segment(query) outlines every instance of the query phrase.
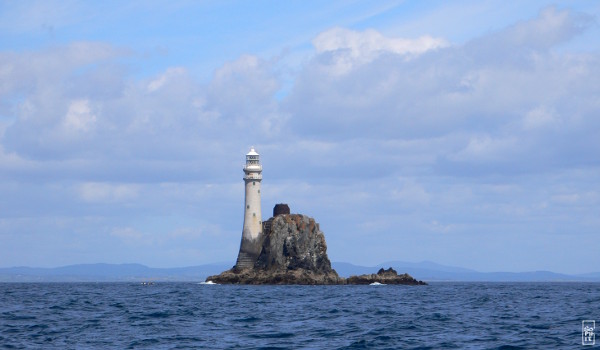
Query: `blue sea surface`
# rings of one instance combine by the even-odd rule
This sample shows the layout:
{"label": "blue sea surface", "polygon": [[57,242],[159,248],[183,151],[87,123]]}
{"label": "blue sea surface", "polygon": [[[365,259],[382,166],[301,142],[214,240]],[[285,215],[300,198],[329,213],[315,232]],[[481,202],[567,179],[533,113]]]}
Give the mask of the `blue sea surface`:
{"label": "blue sea surface", "polygon": [[0,347],[11,349],[315,349],[551,349],[595,348],[582,346],[582,320],[600,320],[600,283],[433,283],[427,286],[256,286],[202,285],[194,283],[157,283],[151,286],[132,283],[1,283],[0,288]]}

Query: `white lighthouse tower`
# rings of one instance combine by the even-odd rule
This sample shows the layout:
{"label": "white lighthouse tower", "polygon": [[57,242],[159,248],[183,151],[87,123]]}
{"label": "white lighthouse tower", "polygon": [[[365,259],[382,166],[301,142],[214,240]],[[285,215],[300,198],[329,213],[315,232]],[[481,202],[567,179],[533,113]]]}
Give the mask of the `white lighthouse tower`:
{"label": "white lighthouse tower", "polygon": [[246,155],[246,163],[243,169],[244,173],[245,191],[244,223],[240,248],[236,264],[236,268],[252,268],[259,255],[262,244],[262,226],[261,203],[261,196],[260,192],[262,176],[262,167],[260,163],[259,155],[252,146],[250,150]]}

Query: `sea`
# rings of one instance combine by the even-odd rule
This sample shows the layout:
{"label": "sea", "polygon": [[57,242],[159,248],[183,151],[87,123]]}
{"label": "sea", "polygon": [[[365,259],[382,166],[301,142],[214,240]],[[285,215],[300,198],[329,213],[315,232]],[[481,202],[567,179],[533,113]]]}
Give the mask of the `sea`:
{"label": "sea", "polygon": [[584,349],[600,347],[596,345],[583,346],[582,321],[600,320],[600,283],[440,283],[423,286],[262,286],[206,285],[195,283],[0,283],[0,347],[7,349]]}

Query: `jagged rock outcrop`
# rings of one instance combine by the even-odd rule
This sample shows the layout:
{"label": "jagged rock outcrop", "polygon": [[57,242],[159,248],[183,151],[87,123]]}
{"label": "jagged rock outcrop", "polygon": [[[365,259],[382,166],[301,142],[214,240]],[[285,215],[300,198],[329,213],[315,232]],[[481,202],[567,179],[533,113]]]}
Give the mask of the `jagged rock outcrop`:
{"label": "jagged rock outcrop", "polygon": [[298,214],[286,214],[276,216],[272,223],[271,230],[265,234],[261,252],[255,266],[256,268],[264,270],[297,270],[302,269],[316,273],[325,274],[335,272],[332,268],[326,252],[327,248],[324,235],[320,230],[319,226],[314,219],[304,215]]}
{"label": "jagged rock outcrop", "polygon": [[323,233],[313,218],[299,214],[281,214],[273,218],[270,229],[263,234],[261,252],[252,267],[237,265],[233,268],[218,275],[208,277],[207,281],[224,284],[305,284],[309,285],[320,284],[344,284],[344,279],[338,276],[332,268],[326,252],[327,247]]}
{"label": "jagged rock outcrop", "polygon": [[357,276],[353,276],[349,277],[346,281],[347,284],[360,284],[358,285],[370,284],[376,282],[383,284],[392,284],[415,285],[425,285],[426,283],[415,279],[411,276],[405,273],[405,274],[398,275],[394,269],[390,267],[387,270],[382,268],[375,274],[365,274]]}

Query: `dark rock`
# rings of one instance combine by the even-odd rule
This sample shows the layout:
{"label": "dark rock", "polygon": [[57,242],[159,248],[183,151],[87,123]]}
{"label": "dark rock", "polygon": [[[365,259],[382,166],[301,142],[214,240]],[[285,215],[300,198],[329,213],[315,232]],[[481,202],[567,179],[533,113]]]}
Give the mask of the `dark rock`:
{"label": "dark rock", "polygon": [[264,270],[292,270],[303,269],[317,273],[330,273],[335,271],[332,268],[326,252],[327,248],[323,232],[320,231],[319,226],[314,219],[304,215],[296,214],[291,215],[279,215],[273,219],[270,233],[265,235],[261,252],[255,265],[256,268]]}
{"label": "dark rock", "polygon": [[221,284],[265,285],[263,284],[276,285],[287,285],[291,284],[296,285],[327,285],[344,284],[344,279],[338,276],[335,272],[328,274],[317,273],[303,269],[289,270],[275,270],[269,271],[253,269],[247,269],[241,270],[231,269],[215,276],[209,276],[206,280]]}
{"label": "dark rock", "polygon": [[390,267],[387,270],[382,268],[375,274],[365,274],[357,276],[350,276],[346,281],[347,284],[370,284],[376,282],[383,284],[392,284],[415,285],[426,285],[426,283],[422,281],[418,281],[411,276],[405,273],[405,274],[398,275],[394,269]]}
{"label": "dark rock", "polygon": [[271,229],[264,233],[260,255],[252,268],[245,268],[235,267],[218,275],[208,277],[207,281],[224,284],[344,284],[344,279],[338,276],[332,268],[326,252],[327,247],[323,233],[313,218],[299,214],[283,214],[272,218]]}
{"label": "dark rock", "polygon": [[279,215],[290,214],[290,209],[288,205],[287,204],[279,203],[281,204],[276,204],[273,209],[273,217],[277,217]]}

